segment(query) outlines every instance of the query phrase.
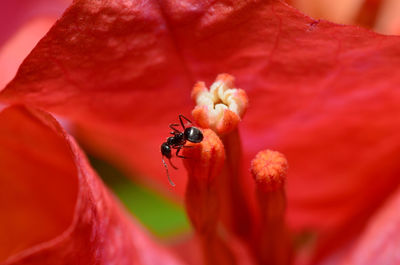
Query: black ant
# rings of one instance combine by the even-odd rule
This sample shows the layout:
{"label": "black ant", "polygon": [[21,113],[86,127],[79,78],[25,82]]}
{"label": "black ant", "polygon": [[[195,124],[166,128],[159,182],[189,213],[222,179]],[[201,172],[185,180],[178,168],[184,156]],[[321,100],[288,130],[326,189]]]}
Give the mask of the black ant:
{"label": "black ant", "polygon": [[187,157],[178,154],[181,149],[190,146],[184,146],[187,141],[194,143],[200,143],[203,139],[203,135],[200,129],[193,126],[185,127],[182,119],[184,119],[192,124],[192,123],[189,119],[182,115],[179,115],[180,124],[183,130],[183,132],[174,127],[180,125],[178,124],[170,124],[169,127],[174,131],[170,132],[173,136],[167,138],[167,141],[162,144],[161,147],[162,161],[166,169],[168,180],[171,186],[176,186],[175,185],[170,178],[167,165],[164,160],[164,156],[167,157],[171,165],[174,169],[178,169],[171,162],[172,153],[172,149],[176,149],[176,155],[177,157],[186,159]]}

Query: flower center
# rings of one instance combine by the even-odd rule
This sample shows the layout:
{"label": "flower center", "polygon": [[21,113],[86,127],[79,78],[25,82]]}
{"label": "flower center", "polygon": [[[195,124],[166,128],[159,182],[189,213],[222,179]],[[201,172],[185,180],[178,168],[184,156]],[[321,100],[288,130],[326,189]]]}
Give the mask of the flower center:
{"label": "flower center", "polygon": [[234,83],[234,77],[227,74],[220,74],[208,90],[204,82],[199,82],[193,87],[192,96],[196,103],[196,107],[193,111],[192,114],[201,127],[210,128],[220,134],[225,134],[230,132],[235,129],[243,116],[247,108],[248,102],[247,96],[244,90],[235,88]]}

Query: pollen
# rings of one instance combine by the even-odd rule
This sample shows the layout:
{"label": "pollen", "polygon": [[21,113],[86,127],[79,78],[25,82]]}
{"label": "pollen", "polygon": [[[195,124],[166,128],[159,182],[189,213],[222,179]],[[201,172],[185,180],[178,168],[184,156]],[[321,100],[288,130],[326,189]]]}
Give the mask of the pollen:
{"label": "pollen", "polygon": [[234,77],[228,74],[219,74],[209,90],[206,86],[204,82],[200,82],[196,83],[192,91],[192,99],[196,102],[196,106],[192,113],[193,116],[199,125],[204,128],[209,128],[221,135],[228,133],[235,129],[238,125],[246,111],[248,104],[248,99],[245,91],[242,89],[235,88],[234,81]]}
{"label": "pollen", "polygon": [[288,167],[288,163],[284,155],[276,151],[264,150],[265,151],[260,151],[252,161],[251,164],[251,172],[256,182],[257,186],[261,187],[268,190],[274,190],[282,188],[285,184]]}

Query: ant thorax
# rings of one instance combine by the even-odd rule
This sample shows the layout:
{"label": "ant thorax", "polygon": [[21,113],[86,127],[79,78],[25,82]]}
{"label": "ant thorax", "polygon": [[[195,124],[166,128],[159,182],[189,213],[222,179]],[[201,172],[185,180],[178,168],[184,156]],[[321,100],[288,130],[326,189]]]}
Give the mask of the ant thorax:
{"label": "ant thorax", "polygon": [[181,146],[185,144],[186,140],[184,138],[184,134],[182,133],[176,133],[174,136],[170,137],[168,137],[167,142],[167,144],[174,147],[177,146]]}

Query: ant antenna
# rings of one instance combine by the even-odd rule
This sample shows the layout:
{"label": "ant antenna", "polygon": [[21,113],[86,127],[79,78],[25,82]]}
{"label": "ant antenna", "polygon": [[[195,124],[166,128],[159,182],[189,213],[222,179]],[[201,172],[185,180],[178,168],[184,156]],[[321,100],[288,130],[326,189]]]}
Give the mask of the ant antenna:
{"label": "ant antenna", "polygon": [[169,174],[168,169],[166,162],[165,162],[163,157],[162,156],[162,161],[164,165],[165,169],[166,167],[166,171],[168,179],[168,180],[171,186],[175,187],[175,185],[173,181],[171,179]]}

